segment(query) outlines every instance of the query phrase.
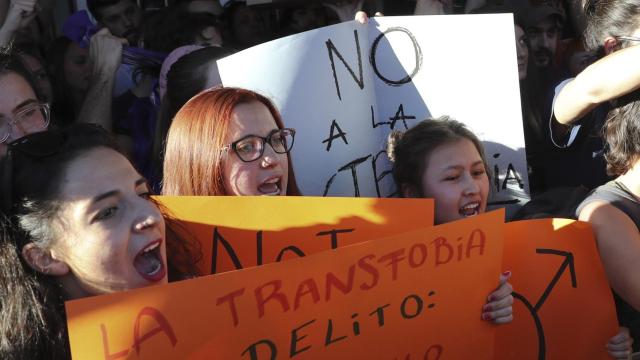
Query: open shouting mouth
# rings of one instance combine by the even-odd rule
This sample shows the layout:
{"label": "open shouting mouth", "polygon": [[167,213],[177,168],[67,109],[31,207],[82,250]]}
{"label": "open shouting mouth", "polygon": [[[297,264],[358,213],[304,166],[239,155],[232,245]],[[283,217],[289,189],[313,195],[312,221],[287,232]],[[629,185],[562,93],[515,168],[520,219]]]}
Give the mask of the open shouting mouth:
{"label": "open shouting mouth", "polygon": [[480,210],[480,203],[479,201],[475,201],[466,204],[459,209],[459,214],[464,217],[468,217],[478,215]]}
{"label": "open shouting mouth", "polygon": [[161,250],[162,239],[158,239],[150,243],[137,254],[134,260],[134,267],[143,278],[150,282],[157,282],[163,280],[166,275],[166,271]]}
{"label": "open shouting mouth", "polygon": [[280,195],[282,187],[282,178],[279,176],[275,176],[267,179],[258,186],[258,192],[262,195],[269,196]]}

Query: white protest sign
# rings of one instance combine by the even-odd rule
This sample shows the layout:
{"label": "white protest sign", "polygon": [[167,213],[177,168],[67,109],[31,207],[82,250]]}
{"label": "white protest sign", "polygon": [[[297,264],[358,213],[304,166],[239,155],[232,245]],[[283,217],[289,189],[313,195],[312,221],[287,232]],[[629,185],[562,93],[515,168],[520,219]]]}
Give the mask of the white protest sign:
{"label": "white protest sign", "polygon": [[280,110],[286,125],[297,129],[292,157],[297,180],[303,195],[349,196],[392,196],[395,190],[385,149],[387,135],[393,129],[403,130],[426,118],[447,115],[464,123],[483,140],[487,156],[495,177],[492,185],[493,201],[502,204],[515,203],[528,197],[528,181],[520,103],[513,19],[510,14],[390,17],[371,19],[367,26],[354,21],[331,26],[291,36],[260,45],[218,61],[223,84],[251,89],[270,97]]}

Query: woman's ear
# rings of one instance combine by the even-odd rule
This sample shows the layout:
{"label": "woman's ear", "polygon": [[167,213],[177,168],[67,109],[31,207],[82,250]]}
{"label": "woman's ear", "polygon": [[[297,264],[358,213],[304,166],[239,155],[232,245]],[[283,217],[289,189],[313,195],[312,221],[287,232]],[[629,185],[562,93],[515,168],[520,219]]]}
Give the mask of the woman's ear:
{"label": "woman's ear", "polygon": [[64,262],[53,258],[49,250],[42,249],[33,243],[29,243],[22,248],[22,256],[26,263],[34,270],[47,275],[56,276],[62,276],[67,274],[70,270],[67,264]]}
{"label": "woman's ear", "polygon": [[400,188],[403,197],[408,198],[418,198],[419,196],[414,186],[405,183],[401,185],[401,190]]}
{"label": "woman's ear", "polygon": [[615,38],[610,36],[605,38],[604,45],[604,50],[606,55],[610,54],[616,50],[619,44],[618,40]]}

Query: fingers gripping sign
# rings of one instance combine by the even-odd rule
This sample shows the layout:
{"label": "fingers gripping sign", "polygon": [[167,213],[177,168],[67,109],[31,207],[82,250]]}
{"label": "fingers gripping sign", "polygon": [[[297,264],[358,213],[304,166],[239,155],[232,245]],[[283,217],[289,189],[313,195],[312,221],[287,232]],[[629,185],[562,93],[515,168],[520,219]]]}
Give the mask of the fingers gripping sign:
{"label": "fingers gripping sign", "polygon": [[112,100],[112,94],[117,70],[120,65],[122,56],[122,46],[128,42],[112,35],[107,28],[103,28],[92,36],[90,42],[90,60],[93,65],[93,73],[88,92],[79,114],[78,119],[97,124],[110,131],[113,127],[113,122],[111,110]]}
{"label": "fingers gripping sign", "polygon": [[488,296],[487,303],[483,306],[481,318],[486,321],[491,321],[497,324],[505,324],[511,322],[513,319],[513,312],[512,307],[514,299],[512,295],[513,289],[512,285],[508,281],[511,276],[511,272],[509,271],[501,273],[498,288]]}
{"label": "fingers gripping sign", "polygon": [[610,339],[606,346],[608,352],[611,357],[615,359],[629,359],[632,351],[633,338],[631,338],[628,328],[624,327],[620,327],[618,332],[615,336]]}
{"label": "fingers gripping sign", "polygon": [[[363,24],[367,24],[369,18],[366,12],[362,11],[357,11],[355,15],[355,19],[358,23]],[[380,17],[384,16],[383,13],[379,12],[377,12],[373,15],[376,17]]]}

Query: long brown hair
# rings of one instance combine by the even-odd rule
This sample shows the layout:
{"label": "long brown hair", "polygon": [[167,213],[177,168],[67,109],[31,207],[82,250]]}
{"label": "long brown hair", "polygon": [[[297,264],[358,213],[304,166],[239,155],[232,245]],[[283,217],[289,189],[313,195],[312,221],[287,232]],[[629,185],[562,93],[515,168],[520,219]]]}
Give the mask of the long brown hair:
{"label": "long brown hair", "polygon": [[[275,120],[278,129],[284,128],[281,116],[270,100],[259,94],[249,90],[237,88],[213,88],[204,91],[192,98],[176,113],[168,133],[163,166],[164,171],[162,191],[163,195],[203,196],[226,195],[223,183],[223,153],[221,149],[229,130],[229,126],[234,108],[239,105],[256,101],[265,105]],[[288,155],[288,176],[287,195],[300,195],[295,179],[290,157]]]}

